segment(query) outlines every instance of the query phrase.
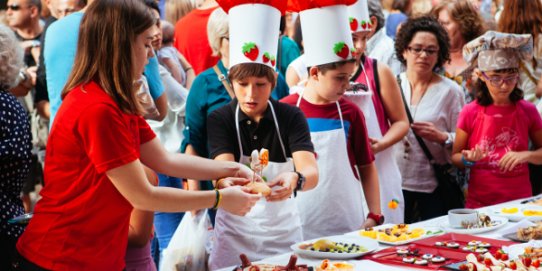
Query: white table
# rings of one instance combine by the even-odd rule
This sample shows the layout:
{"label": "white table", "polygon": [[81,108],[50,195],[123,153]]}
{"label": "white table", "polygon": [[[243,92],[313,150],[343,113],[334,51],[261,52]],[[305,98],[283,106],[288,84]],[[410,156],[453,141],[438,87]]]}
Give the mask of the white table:
{"label": "white table", "polygon": [[[367,260],[348,260],[349,263],[354,263],[356,271],[376,270],[381,271],[419,270],[418,269],[405,267],[401,267],[390,265],[386,265]],[[502,237],[502,233],[511,227],[518,223],[509,221],[508,224],[501,228],[485,233],[477,234],[477,236],[502,240],[507,240]],[[447,222],[447,216],[442,216],[437,218],[432,219],[412,224],[411,227],[440,227]],[[286,265],[293,252],[290,252],[261,260],[256,263],[264,263]],[[540,195],[534,197],[517,200],[478,209],[481,213],[486,213],[491,216],[490,210],[504,206],[518,204],[525,200],[533,198],[539,198]],[[316,265],[322,262],[322,259],[306,258],[298,255],[298,264]],[[379,250],[391,247],[387,245],[379,244]],[[230,271],[235,267],[231,267],[219,270],[220,271]]]}

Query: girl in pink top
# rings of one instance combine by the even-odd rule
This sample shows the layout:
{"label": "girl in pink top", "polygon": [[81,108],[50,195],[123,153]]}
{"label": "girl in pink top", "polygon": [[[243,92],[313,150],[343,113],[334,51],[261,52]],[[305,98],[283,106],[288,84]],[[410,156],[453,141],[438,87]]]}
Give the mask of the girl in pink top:
{"label": "girl in pink top", "polygon": [[[542,120],[534,105],[524,100],[522,91],[517,87],[519,59],[532,59],[532,39],[530,35],[508,34],[490,31],[466,45],[462,51],[467,62],[477,68],[476,101],[464,107],[460,114],[458,121],[452,159],[455,165],[461,168],[470,167],[470,175],[468,193],[466,204],[467,208],[477,208],[526,197],[532,195],[529,177],[528,163],[542,164]],[[534,144],[534,151],[529,151],[529,139]]]}

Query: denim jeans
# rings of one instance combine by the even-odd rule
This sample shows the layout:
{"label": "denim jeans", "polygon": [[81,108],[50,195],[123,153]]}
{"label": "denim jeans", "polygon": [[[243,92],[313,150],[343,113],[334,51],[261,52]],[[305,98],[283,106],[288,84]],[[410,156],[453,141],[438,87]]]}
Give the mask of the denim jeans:
{"label": "denim jeans", "polygon": [[[155,212],[154,221],[155,231],[159,246],[160,253],[167,247],[184,214],[185,213],[173,213]],[[182,183],[181,179],[160,174],[158,174],[159,180],[159,186],[164,187],[169,187],[182,189]]]}

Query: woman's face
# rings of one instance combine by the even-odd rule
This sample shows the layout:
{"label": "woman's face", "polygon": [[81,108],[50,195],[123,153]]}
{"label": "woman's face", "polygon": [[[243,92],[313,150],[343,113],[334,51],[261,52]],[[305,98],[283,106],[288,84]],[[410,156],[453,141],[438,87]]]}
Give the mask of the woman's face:
{"label": "woman's face", "polygon": [[357,59],[359,59],[364,53],[366,49],[366,46],[367,42],[370,32],[357,32],[352,34],[352,37]]}
{"label": "woman's face", "polygon": [[347,63],[333,70],[329,70],[324,73],[318,70],[317,74],[311,76],[317,80],[317,86],[315,89],[315,91],[321,100],[328,102],[334,102],[341,98],[341,97],[350,86],[350,77],[355,67],[355,63]]}
{"label": "woman's face", "polygon": [[134,78],[138,79],[143,73],[145,66],[148,62],[148,58],[153,57],[154,53],[152,46],[152,42],[155,36],[156,31],[156,26],[154,25],[149,28],[140,34],[136,36],[135,40],[132,46],[132,59],[134,75]]}
{"label": "woman's face", "polygon": [[436,37],[432,32],[419,31],[421,32],[416,32],[408,46],[403,52],[403,57],[406,61],[407,69],[412,69],[419,73],[423,73],[432,72],[438,60],[439,48],[438,42]]}
{"label": "woman's face", "polygon": [[157,10],[152,9],[152,12],[156,20],[156,32],[153,39],[152,44],[154,50],[158,50],[161,48],[162,44],[162,33],[161,26],[160,15]]}
{"label": "woman's face", "polygon": [[219,51],[221,56],[221,60],[224,62],[229,62],[229,37],[227,36],[223,36],[225,37],[221,37],[220,46]]}
{"label": "woman's face", "polygon": [[518,82],[519,76],[518,72],[513,70],[508,71],[502,71],[498,72],[496,71],[477,72],[479,79],[483,81],[486,85],[493,100],[496,101],[505,101],[509,100],[509,97]]}
{"label": "woman's face", "polygon": [[234,92],[241,110],[249,117],[257,122],[262,117],[267,108],[267,102],[270,96],[273,84],[265,77],[255,77],[253,76],[242,79],[233,79],[232,81]]}
{"label": "woman's face", "polygon": [[462,49],[462,48],[465,43],[461,34],[459,25],[456,21],[452,19],[447,9],[443,9],[439,12],[438,16],[438,20],[439,22],[447,32],[449,37],[450,41],[451,48]]}

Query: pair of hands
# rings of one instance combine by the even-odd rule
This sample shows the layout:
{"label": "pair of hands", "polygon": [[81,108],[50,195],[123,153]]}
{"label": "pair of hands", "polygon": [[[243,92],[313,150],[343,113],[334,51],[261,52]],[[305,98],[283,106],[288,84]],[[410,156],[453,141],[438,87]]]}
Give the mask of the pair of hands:
{"label": "pair of hands", "polygon": [[[527,163],[529,158],[530,152],[528,151],[514,152],[516,151],[509,151],[500,159],[498,164],[501,171],[505,172],[513,170],[516,166],[523,163]],[[484,150],[478,145],[470,150],[463,150],[462,154],[465,160],[472,162],[476,162],[483,159],[487,157],[488,153],[487,150]]]}
{"label": "pair of hands", "polygon": [[[292,194],[295,189],[297,184],[298,176],[295,172],[283,172],[277,176],[271,181],[266,184],[271,188],[280,187],[277,189],[273,189],[270,195],[266,197],[266,200],[272,202],[276,201],[280,201],[288,199]],[[240,186],[243,191],[249,193],[251,190],[244,186],[251,182],[252,175],[249,177],[229,177],[221,180],[218,185],[220,189],[235,186]],[[263,182],[260,176],[255,176],[255,181]]]}
{"label": "pair of hands", "polygon": [[411,124],[411,127],[414,133],[419,136],[425,139],[435,142],[439,143],[443,143],[447,140],[448,136],[447,134],[441,131],[431,122],[415,122]]}

